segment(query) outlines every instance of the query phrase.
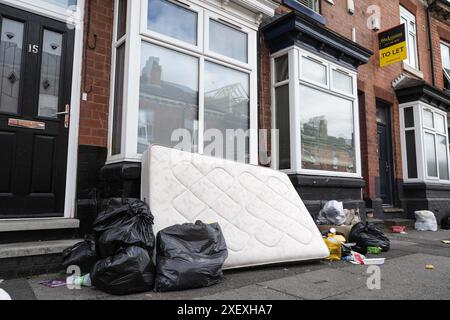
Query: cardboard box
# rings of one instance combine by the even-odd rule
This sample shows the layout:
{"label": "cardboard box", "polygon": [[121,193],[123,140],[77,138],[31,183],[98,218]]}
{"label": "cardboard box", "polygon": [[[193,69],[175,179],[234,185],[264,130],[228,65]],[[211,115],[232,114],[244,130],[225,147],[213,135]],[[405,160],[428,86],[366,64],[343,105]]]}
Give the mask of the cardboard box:
{"label": "cardboard box", "polygon": [[324,232],[329,232],[332,228],[336,229],[337,233],[342,235],[346,238],[347,242],[352,228],[354,226],[345,226],[347,225],[342,226],[324,225],[317,226],[322,234]]}

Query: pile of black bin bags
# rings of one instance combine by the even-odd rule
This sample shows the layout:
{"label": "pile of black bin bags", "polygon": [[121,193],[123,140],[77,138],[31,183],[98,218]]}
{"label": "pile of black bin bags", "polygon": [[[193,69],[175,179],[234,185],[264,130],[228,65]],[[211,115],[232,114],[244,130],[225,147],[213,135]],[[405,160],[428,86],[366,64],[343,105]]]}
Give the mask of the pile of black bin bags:
{"label": "pile of black bin bags", "polygon": [[154,289],[158,291],[173,291],[210,286],[223,281],[222,267],[228,255],[227,247],[219,225],[215,224],[208,225],[199,221],[193,224],[176,225],[163,230],[157,236],[156,267],[153,262],[155,239],[153,231],[153,216],[148,206],[143,202],[137,199],[110,199],[106,205],[106,209],[99,214],[93,225],[93,235],[86,237],[85,241],[63,251],[63,267],[74,265],[79,266],[83,273],[90,273],[93,286],[105,292],[116,295],[123,295],[150,291]]}

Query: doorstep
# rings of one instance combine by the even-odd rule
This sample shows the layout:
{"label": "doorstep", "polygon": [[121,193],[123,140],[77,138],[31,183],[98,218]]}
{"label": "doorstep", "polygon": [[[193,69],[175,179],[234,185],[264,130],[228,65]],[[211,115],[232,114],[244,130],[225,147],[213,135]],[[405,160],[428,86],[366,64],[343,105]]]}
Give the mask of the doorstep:
{"label": "doorstep", "polygon": [[0,220],[0,232],[6,232],[29,231],[49,230],[70,229],[76,229],[80,227],[80,221],[77,219],[55,218],[43,218],[41,219],[22,219]]}
{"label": "doorstep", "polygon": [[69,240],[43,241],[2,244],[0,246],[0,259],[6,259],[26,257],[47,255],[60,254],[66,249],[84,240],[76,239],[71,239]]}

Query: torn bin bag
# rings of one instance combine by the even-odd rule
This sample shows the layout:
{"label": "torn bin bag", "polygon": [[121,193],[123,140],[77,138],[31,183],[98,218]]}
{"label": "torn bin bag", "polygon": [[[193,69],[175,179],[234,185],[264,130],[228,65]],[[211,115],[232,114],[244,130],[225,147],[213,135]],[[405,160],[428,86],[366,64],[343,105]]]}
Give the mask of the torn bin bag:
{"label": "torn bin bag", "polygon": [[130,246],[138,246],[147,250],[151,253],[153,252],[155,239],[153,232],[153,222],[154,218],[150,211],[149,207],[142,201],[135,199],[111,199],[108,204],[105,211],[101,212],[92,226],[97,236],[97,246],[98,252],[101,258],[106,258],[115,254],[119,248]]}
{"label": "torn bin bag", "polygon": [[160,292],[182,290],[211,286],[222,281],[223,277],[222,267],[228,256],[227,246],[220,227],[218,223],[207,225],[197,220],[196,224],[190,224],[176,225],[165,229],[158,233],[157,240],[157,246],[155,290]]}
{"label": "torn bin bag", "polygon": [[96,251],[96,245],[93,236],[86,236],[85,241],[78,243],[71,247],[63,251],[62,256],[63,261],[62,266],[66,269],[70,266],[78,266],[82,272],[86,272],[89,273],[91,269],[97,261],[98,259]]}
{"label": "torn bin bag", "polygon": [[141,247],[132,246],[120,249],[117,254],[113,256],[100,261],[94,266],[91,275],[92,284],[98,289],[110,294],[119,295],[123,295],[135,293],[145,292],[153,290],[155,269],[149,253]]}

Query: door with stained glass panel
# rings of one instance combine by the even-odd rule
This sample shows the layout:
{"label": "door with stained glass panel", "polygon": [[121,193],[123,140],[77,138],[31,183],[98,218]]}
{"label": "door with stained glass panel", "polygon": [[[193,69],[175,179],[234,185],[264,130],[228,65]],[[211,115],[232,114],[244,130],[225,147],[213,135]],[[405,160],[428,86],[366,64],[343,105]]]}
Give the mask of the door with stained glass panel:
{"label": "door with stained glass panel", "polygon": [[64,216],[64,211],[68,140],[73,53],[74,31],[67,28],[66,24],[0,4],[0,147],[0,219],[51,217]]}

